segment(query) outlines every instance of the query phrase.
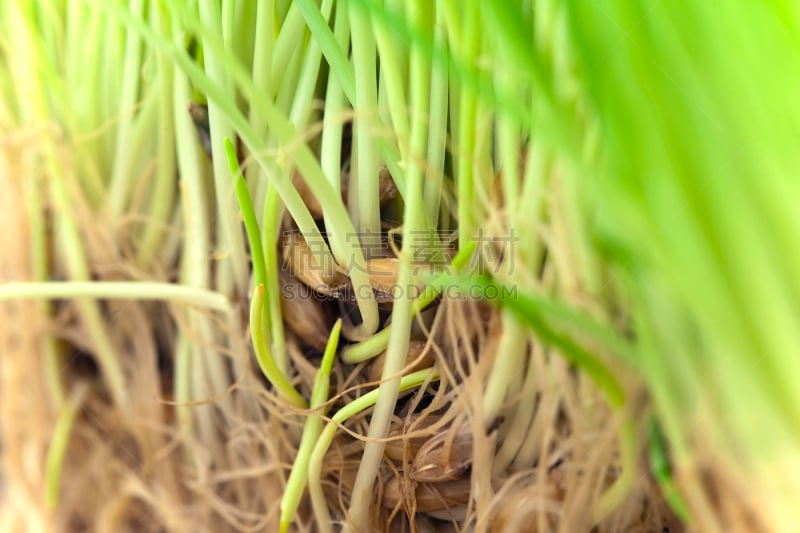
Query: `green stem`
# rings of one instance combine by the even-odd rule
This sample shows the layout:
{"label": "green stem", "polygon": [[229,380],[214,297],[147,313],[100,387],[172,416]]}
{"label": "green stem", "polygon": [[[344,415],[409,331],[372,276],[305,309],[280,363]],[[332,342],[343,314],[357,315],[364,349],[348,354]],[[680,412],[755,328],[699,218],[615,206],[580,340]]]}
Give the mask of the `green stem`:
{"label": "green stem", "polygon": [[[374,405],[378,399],[381,391],[385,385],[381,386],[352,401],[340,409],[331,419],[321,433],[309,458],[308,465],[308,487],[317,524],[322,533],[328,533],[332,531],[332,522],[328,509],[321,483],[322,462],[326,453],[332,442],[337,429],[351,417]],[[398,391],[402,392],[418,386],[426,382],[438,380],[439,375],[435,368],[418,371],[400,378]],[[372,501],[371,496],[367,500]]]}
{"label": "green stem", "polygon": [[[274,2],[256,2],[255,23],[251,73],[254,86],[260,89],[264,98],[272,98],[276,89],[270,77],[272,65],[272,54],[275,37],[275,7]],[[264,204],[270,182],[258,166],[254,165],[248,167],[245,171],[248,184],[253,192],[256,212],[261,210],[263,215],[265,208]],[[263,119],[253,106],[248,107],[248,118],[256,134],[263,138],[267,138],[267,128]],[[266,249],[269,245],[266,237],[263,243]],[[262,218],[261,222],[264,226],[266,231],[266,220]],[[271,287],[267,286],[268,294]]]}
{"label": "green stem", "polygon": [[[233,290],[238,291],[246,291],[246,278],[248,271],[241,232],[235,223],[237,218],[233,195],[234,184],[231,182],[224,152],[224,138],[234,138],[234,132],[230,120],[230,109],[236,109],[236,92],[227,67],[228,47],[222,19],[221,7],[215,2],[198,2],[201,21],[205,28],[223,28],[223,41],[221,46],[215,40],[215,46],[209,43],[211,37],[208,32],[200,34],[203,46],[205,73],[208,82],[217,88],[218,98],[209,98],[208,111],[216,203],[216,219],[219,226],[218,245],[223,249],[230,260],[218,263],[217,275],[225,277],[224,269],[232,269]],[[227,102],[226,107],[221,105],[221,101]],[[229,2],[223,2],[223,7],[227,7]],[[241,121],[246,121],[240,112]]]}
{"label": "green stem", "polygon": [[234,177],[236,195],[242,216],[250,249],[251,259],[253,267],[253,280],[255,285],[263,285],[266,281],[266,269],[262,241],[257,219],[248,188],[240,168],[235,148],[229,138],[224,138],[224,146],[230,173]]}
{"label": "green stem", "polygon": [[[410,156],[408,166],[403,223],[403,248],[399,258],[397,286],[404,293],[394,299],[392,314],[392,326],[382,374],[382,383],[370,423],[364,450],[354,485],[349,512],[353,527],[357,529],[366,528],[373,499],[372,489],[382,461],[385,443],[379,439],[386,437],[399,392],[400,376],[407,357],[412,318],[413,301],[409,293],[413,282],[413,258],[426,230],[423,191],[424,186],[421,162],[426,149],[427,116],[412,114]],[[410,68],[411,102],[412,109],[428,110],[429,72],[425,58],[417,51],[412,51]],[[409,11],[413,23],[419,24],[424,17],[423,4],[412,0]],[[359,76],[357,69],[357,89]]]}
{"label": "green stem", "polygon": [[492,467],[493,473],[499,475],[509,471],[518,471],[529,468],[538,458],[534,456],[539,450],[530,451],[537,438],[533,430],[533,421],[535,417],[543,412],[542,402],[537,402],[537,398],[541,393],[539,372],[541,367],[536,362],[538,353],[545,354],[546,350],[537,343],[531,341],[531,333],[526,331],[528,346],[527,360],[524,366],[525,372],[519,391],[519,395],[515,397],[515,403],[513,414],[508,420],[508,431],[503,435],[501,443],[496,452]]}
{"label": "green stem", "polygon": [[45,491],[45,501],[47,506],[52,509],[56,508],[58,504],[61,475],[71,430],[77,415],[80,411],[89,390],[89,384],[81,381],[76,387],[65,404],[61,407],[59,415],[54,428],[51,442],[46,456]]}
{"label": "green stem", "polygon": [[[468,242],[453,259],[448,272],[437,275],[414,302],[411,311],[411,318],[415,317],[419,312],[438,298],[444,288],[443,282],[449,279],[452,274],[460,272],[469,264],[475,251],[476,242]],[[377,356],[385,350],[388,343],[392,328],[391,324],[359,343],[350,345],[344,348],[342,354],[342,360],[350,364],[354,364],[365,361]]]}
{"label": "green stem", "polygon": [[497,347],[496,358],[492,366],[484,392],[483,413],[485,427],[491,427],[500,414],[502,405],[506,398],[511,381],[516,375],[519,370],[525,367],[525,357],[529,355],[527,351],[526,333],[516,317],[511,311],[506,309],[502,313],[502,320],[503,328],[499,343]]}
{"label": "green stem", "polygon": [[271,356],[269,344],[264,336],[263,326],[264,294],[265,290],[263,285],[258,285],[254,292],[251,304],[250,313],[251,336],[258,363],[263,373],[283,399],[295,406],[303,409],[307,408],[307,402],[280,370]]}
{"label": "green stem", "polygon": [[[340,38],[331,31],[328,22],[329,16],[323,16],[323,12],[314,4],[313,0],[295,0],[294,4],[298,6],[313,36],[330,67],[331,77],[336,79],[346,94],[353,96],[356,91],[355,79],[353,67],[348,60],[346,52],[347,48]],[[344,21],[348,18],[345,10],[338,6],[346,6],[346,3],[338,3],[336,23],[338,28],[342,23],[344,28],[349,28],[349,23]]]}
{"label": "green stem", "polygon": [[[477,116],[477,96],[474,89],[468,86],[463,86],[460,91],[458,128],[456,154],[456,179],[458,199],[458,226],[459,242],[467,242],[475,237],[475,222],[473,212],[475,206],[474,195],[474,185],[475,179],[474,166],[475,136],[475,123]],[[463,8],[464,12],[465,28],[457,51],[463,58],[467,57],[471,58],[476,56],[480,47],[479,16],[479,6],[477,0],[465,0]]]}
{"label": "green stem", "polygon": [[263,215],[264,227],[262,240],[266,266],[266,286],[268,305],[269,326],[271,331],[271,340],[275,362],[284,374],[288,372],[288,357],[285,346],[285,334],[282,316],[280,279],[279,270],[285,266],[280,263],[277,242],[281,216],[283,212],[279,195],[274,186],[270,183],[267,189]]}
{"label": "green stem", "polygon": [[[201,165],[200,147],[196,140],[196,132],[186,107],[191,98],[189,81],[179,67],[175,65],[173,75],[174,84],[173,101],[173,118],[175,126],[175,142],[181,198],[183,224],[180,283],[194,290],[206,291],[210,281],[210,230],[208,190],[206,175]],[[188,336],[188,332],[180,330],[176,344],[174,392],[177,404],[176,413],[179,428],[187,442],[192,442],[192,404],[198,391],[193,390],[192,376],[204,355],[200,346],[194,345]],[[198,331],[204,336],[203,342],[214,342],[205,338],[210,332],[196,328],[199,318],[195,312],[186,313],[188,322],[193,331]],[[172,19],[172,33],[176,43],[182,44],[183,34],[176,17]],[[225,296],[214,292],[226,302]]]}
{"label": "green stem", "polygon": [[[500,170],[502,171],[503,200],[505,207],[512,213],[516,212],[519,205],[525,206],[522,210],[525,215],[529,215],[531,206],[520,202],[520,187],[521,181],[520,170],[520,162],[523,155],[520,150],[522,146],[519,127],[516,121],[512,120],[507,113],[499,112],[496,118],[496,147]],[[514,76],[510,65],[503,68],[499,68],[496,74],[497,84],[501,89],[510,89],[521,84],[519,78]]]}
{"label": "green stem", "polygon": [[213,291],[188,286],[159,282],[123,282],[101,281],[47,281],[45,282],[14,282],[0,285],[0,301],[14,299],[27,299],[46,300],[72,298],[91,299],[154,300],[185,304],[220,311],[226,313],[232,312],[232,307],[226,296]]}
{"label": "green stem", "polygon": [[648,449],[651,469],[667,501],[674,512],[683,523],[689,523],[691,518],[687,505],[677,488],[672,473],[672,468],[670,464],[665,437],[661,431],[655,418],[649,422],[648,433]]}
{"label": "green stem", "polygon": [[391,124],[399,147],[401,156],[406,162],[409,158],[409,141],[410,137],[409,114],[409,109],[406,96],[405,83],[406,73],[401,66],[401,60],[400,45],[393,34],[385,27],[375,24],[374,30],[381,63],[381,74],[383,81]]}
{"label": "green stem", "polygon": [[[338,77],[329,74],[326,89],[322,136],[320,152],[320,162],[322,171],[328,178],[329,182],[336,192],[341,196],[341,155],[343,132],[343,124],[345,120],[345,97]],[[346,3],[340,1],[337,5],[334,31],[335,43],[340,49],[345,49],[349,45],[350,31],[349,20]],[[337,250],[344,250],[344,243],[339,242],[339,234],[331,233],[328,238],[334,254],[338,256]],[[329,215],[323,209],[325,228],[330,226]],[[331,63],[330,70],[339,71]],[[330,59],[326,54],[326,58],[330,64]],[[325,46],[320,45],[325,53]]]}
{"label": "green stem", "polygon": [[280,32],[275,41],[271,61],[272,66],[271,70],[270,81],[274,87],[279,87],[285,85],[286,81],[284,77],[296,49],[300,46],[303,39],[304,32],[303,23],[303,16],[299,9],[298,3],[293,1],[290,5],[289,10],[284,20],[279,24],[280,28]]}
{"label": "green stem", "polygon": [[[108,205],[113,215],[118,216],[123,213],[128,201],[132,175],[129,155],[131,148],[134,144],[133,137],[134,120],[122,120],[118,126],[113,170],[109,190]],[[125,53],[123,61],[123,84],[119,92],[120,96],[118,112],[122,117],[132,113],[138,97],[142,49],[141,36],[134,32],[127,32],[126,36]],[[132,0],[128,8],[133,16],[142,17],[144,9],[145,0]],[[79,72],[86,70],[80,67]]]}
{"label": "green stem", "polygon": [[[162,54],[156,58],[157,78],[157,113],[156,124],[149,124],[148,134],[152,135],[153,128],[156,128],[156,168],[153,191],[150,197],[150,206],[143,236],[139,245],[138,256],[139,265],[143,268],[148,268],[159,253],[159,248],[169,223],[170,214],[174,206],[176,153],[172,116],[172,95],[173,85],[171,64]],[[151,3],[150,10],[154,25],[164,32],[168,31],[162,15],[157,5]]]}
{"label": "green stem", "polygon": [[[293,122],[295,127],[301,130],[307,126],[309,114],[319,76],[321,53],[320,47],[317,41],[312,39],[303,55],[302,67],[299,80],[292,88],[294,96],[289,118]],[[321,15],[326,25],[330,18],[333,6],[333,0],[323,0],[321,7],[314,10]]]}
{"label": "green stem", "polygon": [[[426,160],[428,169],[424,192],[427,211],[433,228],[438,227],[438,223],[441,199],[444,192],[443,188],[445,165],[445,154],[447,142],[448,90],[448,67],[446,63],[434,66],[431,74],[428,146]],[[435,26],[433,32],[436,45],[446,50],[446,42],[442,10],[437,8]]]}
{"label": "green stem", "polygon": [[280,529],[282,533],[287,531],[299,504],[308,479],[307,475],[310,456],[321,432],[323,422],[322,417],[327,412],[323,405],[327,402],[330,388],[330,376],[341,330],[341,319],[338,319],[332,329],[312,389],[310,407],[311,412],[306,420],[302,437],[290,475],[286,485],[281,503]]}
{"label": "green stem", "polygon": [[[356,113],[353,125],[353,136],[356,160],[350,175],[350,190],[357,189],[357,195],[350,198],[357,198],[356,206],[350,205],[350,211],[353,216],[363,249],[369,254],[380,244],[380,211],[378,174],[379,166],[376,136],[378,111],[377,102],[376,46],[370,19],[367,13],[357,7],[350,5],[350,14],[352,37],[352,51],[355,76],[356,100],[352,103]],[[354,284],[355,293],[362,292],[363,286]],[[356,269],[364,266],[356,264]]]}

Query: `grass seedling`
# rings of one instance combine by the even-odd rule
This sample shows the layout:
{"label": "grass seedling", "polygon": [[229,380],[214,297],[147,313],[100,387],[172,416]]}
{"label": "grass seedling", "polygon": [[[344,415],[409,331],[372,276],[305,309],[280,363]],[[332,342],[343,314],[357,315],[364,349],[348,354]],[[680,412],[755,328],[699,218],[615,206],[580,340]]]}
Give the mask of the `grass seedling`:
{"label": "grass seedling", "polygon": [[256,286],[266,284],[266,276],[265,258],[262,246],[262,239],[249,190],[246,183],[237,158],[236,150],[231,140],[225,137],[224,142],[225,151],[230,173],[234,177],[236,196],[240,208],[250,250],[250,254],[253,267],[253,281]]}
{"label": "grass seedling", "polygon": [[250,312],[251,338],[259,366],[264,374],[282,398],[297,407],[303,409],[307,408],[307,402],[289,381],[277,366],[272,356],[269,343],[265,336],[265,330],[266,322],[264,318],[265,301],[265,290],[262,284],[255,288],[251,303]]}
{"label": "grass seedling", "polygon": [[[47,509],[49,521],[106,530],[126,529],[145,513],[157,529],[185,529],[189,520],[215,530],[263,528],[265,520],[278,520],[282,531],[315,518],[324,532],[338,518],[349,531],[367,530],[376,518],[392,526],[430,519],[414,499],[418,487],[378,503],[373,484],[382,471],[405,477],[409,459],[383,454],[389,432],[410,430],[429,408],[446,423],[468,419],[475,455],[459,483],[470,489],[452,522],[463,529],[487,530],[520,495],[513,520],[545,530],[660,529],[677,514],[690,529],[794,531],[799,486],[800,404],[796,386],[800,265],[796,137],[800,120],[800,14],[779,0],[737,4],[611,0],[606,2],[409,0],[221,0],[217,2],[20,0],[0,4],[0,165],[0,181],[23,193],[19,246],[0,260],[16,264],[0,300],[33,299],[31,331],[10,331],[8,346],[41,347],[44,357],[11,357],[0,376],[3,408],[45,389],[46,405],[21,406],[53,426],[37,432],[10,415],[1,421],[4,461],[0,530],[35,530],[29,509]],[[282,314],[285,273],[280,262],[283,229],[297,227],[318,264],[331,270],[320,293],[339,301],[303,308],[325,326],[304,336]],[[420,286],[412,272],[419,257],[444,244],[429,236],[451,229],[459,250],[447,272],[429,279],[420,297],[389,293],[364,267],[384,260],[401,290]],[[87,442],[114,459],[80,471],[102,497],[57,499],[62,467]],[[342,422],[372,406],[366,439],[344,437],[344,465],[360,462],[355,480],[339,479],[339,495],[328,492],[337,470],[321,464]],[[399,392],[438,379],[437,368],[400,377],[411,344],[420,338],[443,366],[441,382],[407,404],[398,404]],[[190,101],[207,103],[211,160],[203,155],[185,108]],[[328,397],[344,398],[378,376],[382,385],[345,405],[324,425]],[[433,303],[455,286],[481,293],[498,308],[476,301]],[[42,502],[16,506],[33,482],[40,483]],[[513,252],[473,239],[519,237]],[[317,353],[336,317],[318,370],[299,354]],[[308,407],[302,437],[283,421]],[[656,481],[633,468],[646,447]],[[466,266],[491,264],[516,270],[484,276]],[[259,368],[271,385],[265,388],[249,359],[247,325]],[[297,516],[307,482],[314,516]],[[390,200],[377,202],[383,188],[384,166],[393,180]],[[545,492],[553,513],[527,505]],[[639,427],[650,412],[655,420],[646,443]],[[331,374],[341,376],[347,390],[329,391]],[[235,309],[252,292],[249,320]],[[334,501],[349,503],[350,509],[332,518]],[[114,443],[131,443],[134,454],[120,454]],[[634,515],[654,517],[650,524],[627,523]],[[307,275],[290,281],[312,293]],[[605,445],[581,449],[588,434]],[[172,435],[183,452],[172,458]],[[76,415],[89,404],[95,418]],[[567,484],[554,492],[552,476]]]}
{"label": "grass seedling", "polygon": [[69,442],[69,438],[75,419],[79,415],[88,392],[89,387],[87,383],[82,383],[75,387],[66,403],[62,408],[54,429],[46,460],[45,484],[46,488],[45,503],[52,509],[58,505],[62,469],[67,446]]}
{"label": "grass seedling", "polygon": [[[382,385],[345,405],[331,419],[322,431],[309,459],[308,468],[308,487],[317,524],[323,533],[332,532],[332,523],[324,493],[322,489],[321,480],[322,461],[335,436],[336,430],[350,418],[375,404],[379,397]],[[402,392],[421,385],[438,379],[438,372],[433,368],[418,371],[402,377],[399,381],[398,391]]]}
{"label": "grass seedling", "polygon": [[332,329],[312,389],[309,415],[306,421],[301,439],[292,469],[284,491],[284,495],[281,501],[281,509],[280,528],[282,533],[287,531],[296,511],[307,483],[308,463],[314,447],[318,441],[323,425],[322,418],[325,414],[324,406],[328,399],[330,387],[330,375],[339,340],[341,329],[341,320],[339,318]]}

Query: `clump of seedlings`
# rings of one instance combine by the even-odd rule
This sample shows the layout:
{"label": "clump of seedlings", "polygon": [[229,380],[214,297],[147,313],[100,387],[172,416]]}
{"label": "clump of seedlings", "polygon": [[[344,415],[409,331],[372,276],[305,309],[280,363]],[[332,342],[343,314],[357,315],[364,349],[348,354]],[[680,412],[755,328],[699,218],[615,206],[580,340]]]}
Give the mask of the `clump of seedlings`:
{"label": "clump of seedlings", "polygon": [[[361,2],[254,2],[227,0],[220,3],[45,3],[21,2],[2,9],[3,49],[4,122],[22,132],[44,128],[36,144],[8,141],[21,174],[32,265],[23,277],[35,283],[4,288],[3,297],[66,299],[29,309],[42,336],[43,372],[26,369],[49,388],[38,449],[49,454],[37,513],[8,515],[14,528],[41,515],[48,523],[70,528],[178,530],[200,522],[210,529],[371,529],[489,528],[512,519],[498,496],[516,485],[548,500],[525,508],[541,530],[637,523],[626,511],[625,495],[641,493],[652,524],[670,514],[651,483],[635,487],[637,425],[629,423],[625,394],[640,390],[636,379],[609,375],[605,349],[597,356],[547,318],[530,326],[531,314],[505,303],[523,292],[564,294],[582,278],[570,265],[572,220],[554,206],[568,200],[550,126],[535,117],[547,98],[508,51],[502,19],[480,29],[480,7],[414,2],[377,7]],[[18,499],[39,502],[25,488],[28,473],[12,468],[6,474]],[[556,11],[523,20],[538,32],[565,25]],[[23,43],[29,57],[11,53],[11,42]],[[535,55],[551,56],[546,46],[535,45]],[[6,457],[19,458],[20,448],[9,447]],[[86,462],[87,449],[101,460]],[[604,444],[586,447],[587,437]]]}
{"label": "clump of seedlings", "polygon": [[704,3],[404,0],[20,1],[0,3],[0,221],[10,243],[0,255],[0,453],[0,531],[66,531],[542,531],[795,531],[800,423],[796,315],[800,307],[797,190],[799,102],[800,15],[782,2]]}

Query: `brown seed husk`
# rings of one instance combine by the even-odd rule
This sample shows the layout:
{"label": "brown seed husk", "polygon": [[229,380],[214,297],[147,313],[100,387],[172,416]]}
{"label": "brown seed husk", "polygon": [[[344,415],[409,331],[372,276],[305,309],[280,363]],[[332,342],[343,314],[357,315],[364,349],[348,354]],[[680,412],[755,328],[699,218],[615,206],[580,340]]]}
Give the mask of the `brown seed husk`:
{"label": "brown seed husk", "polygon": [[[409,423],[403,420],[395,419],[389,429],[388,437],[392,439],[387,442],[384,453],[386,457],[398,463],[400,463],[416,456],[420,447],[425,443],[428,437],[423,434],[418,434],[429,427],[435,424],[442,418],[437,415],[427,415],[423,417],[419,415],[415,415]],[[412,432],[420,436],[408,436],[407,431],[409,428],[413,428]]]}
{"label": "brown seed husk", "polygon": [[472,463],[472,451],[473,446],[472,429],[467,423],[456,427],[445,428],[423,444],[418,451],[409,469],[408,475],[413,481],[432,483],[439,483],[459,478]]}
{"label": "brown seed husk", "polygon": [[324,349],[328,339],[329,332],[335,320],[333,311],[330,302],[324,300],[296,278],[282,271],[280,278],[282,296],[281,303],[283,316],[286,324],[300,339],[305,345],[320,350]]}
{"label": "brown seed husk", "polygon": [[[355,301],[355,297],[349,277],[335,265],[321,265],[303,235],[297,231],[285,231],[281,244],[284,261],[283,270],[287,270],[315,292],[349,301]],[[375,296],[379,303],[391,303],[394,298],[394,291],[397,285],[399,261],[395,258],[374,258],[366,261],[366,270]],[[400,289],[405,293],[407,292],[413,297],[419,296],[424,288],[422,284],[415,282],[409,287]],[[428,269],[428,265],[417,265],[417,269]]]}
{"label": "brown seed husk", "polygon": [[470,480],[468,475],[459,479],[438,483],[418,483],[411,481],[406,481],[401,478],[394,477],[384,486],[383,499],[382,503],[384,507],[391,509],[403,504],[409,508],[414,508],[417,512],[432,513],[447,511],[460,514],[464,506],[468,503],[470,495]]}
{"label": "brown seed husk", "polygon": [[[532,485],[510,493],[503,499],[503,503],[492,522],[492,529],[496,531],[527,531],[533,533],[542,533],[555,530],[563,493],[554,483]],[[544,524],[544,529],[538,526]]]}
{"label": "brown seed husk", "polygon": [[346,276],[340,272],[335,264],[321,265],[303,235],[299,231],[291,230],[284,233],[281,243],[284,262],[283,270],[287,270],[306,285],[316,292],[327,295],[335,295],[338,287],[345,285],[347,280]]}
{"label": "brown seed husk", "polygon": [[[379,304],[391,304],[398,297],[405,297],[409,295],[413,298],[418,297],[426,287],[415,278],[409,287],[399,287],[397,283],[399,264],[398,258],[373,258],[366,261],[366,268],[375,298]],[[352,285],[348,281],[346,284],[338,287],[337,293],[340,298],[349,301],[355,301]],[[430,269],[429,265],[413,265],[414,271],[426,272]]]}

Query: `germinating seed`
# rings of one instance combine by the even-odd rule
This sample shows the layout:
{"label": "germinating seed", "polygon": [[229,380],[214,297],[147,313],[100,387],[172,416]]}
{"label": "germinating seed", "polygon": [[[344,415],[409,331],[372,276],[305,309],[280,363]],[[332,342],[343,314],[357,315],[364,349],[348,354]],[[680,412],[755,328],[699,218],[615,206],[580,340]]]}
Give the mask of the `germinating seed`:
{"label": "germinating seed", "polygon": [[283,252],[284,264],[282,270],[287,270],[306,285],[316,292],[331,296],[337,295],[338,288],[346,284],[347,279],[345,275],[337,270],[335,265],[319,265],[316,257],[303,236],[299,231],[291,230],[285,232],[281,243]]}
{"label": "germinating seed", "polygon": [[449,511],[455,514],[460,514],[463,508],[469,501],[471,484],[469,476],[465,476],[459,479],[438,483],[425,483],[407,482],[401,478],[394,477],[384,486],[383,499],[382,503],[385,508],[394,509],[400,504],[410,505],[412,499],[415,503],[416,512],[431,513],[445,511]]}
{"label": "germinating seed", "polygon": [[[415,415],[409,424],[404,420],[394,419],[391,425],[387,436],[394,439],[388,441],[384,452],[387,457],[397,462],[401,462],[410,458],[415,457],[419,449],[426,441],[428,437],[422,435],[418,437],[411,438],[406,435],[409,428],[413,428],[412,432],[418,432],[436,423],[442,418],[438,415],[426,415],[421,421],[417,422],[419,415]],[[408,454],[405,453],[407,449]]]}
{"label": "germinating seed", "polygon": [[419,482],[438,483],[459,478],[472,463],[472,456],[473,440],[471,428],[468,424],[464,424],[456,429],[448,428],[433,436],[421,446],[410,467],[408,474],[411,479]]}
{"label": "germinating seed", "polygon": [[551,531],[555,528],[564,494],[554,482],[548,480],[541,484],[531,485],[511,492],[504,497],[492,521],[492,528],[496,531],[519,531],[521,527],[525,527],[527,531],[540,532],[537,524],[543,524],[547,529],[542,531]]}
{"label": "germinating seed", "polygon": [[289,329],[296,334],[305,345],[320,350],[324,348],[328,339],[328,333],[335,320],[329,302],[322,301],[311,289],[289,274],[282,272],[280,278],[282,296],[281,303],[282,311],[285,322]]}

